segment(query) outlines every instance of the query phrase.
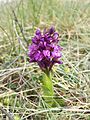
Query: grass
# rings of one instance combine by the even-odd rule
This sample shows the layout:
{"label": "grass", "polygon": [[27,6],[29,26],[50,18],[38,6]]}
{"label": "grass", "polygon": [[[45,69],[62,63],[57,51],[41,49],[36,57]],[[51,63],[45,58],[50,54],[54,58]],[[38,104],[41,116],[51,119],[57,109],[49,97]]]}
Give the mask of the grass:
{"label": "grass", "polygon": [[[13,117],[14,115],[15,120],[74,120],[90,120],[90,23],[90,4],[89,0],[37,0],[20,0],[22,1],[17,1],[6,4],[1,4],[0,11],[0,106],[3,106],[7,112],[11,110]],[[55,73],[53,77],[54,90],[57,96],[59,103],[57,107],[48,109],[45,107],[45,103],[41,97],[40,86],[40,76],[42,72],[36,64],[32,64],[28,62],[27,51],[27,46],[31,43],[31,39],[37,27],[42,28],[51,26],[54,25],[60,34],[61,38],[61,42],[60,43],[63,47],[63,55],[62,59],[63,61],[63,65],[55,65],[53,69]],[[3,120],[4,115],[1,111],[0,115],[0,119]],[[44,107],[41,107],[41,102]],[[63,102],[64,99],[64,104]]]}

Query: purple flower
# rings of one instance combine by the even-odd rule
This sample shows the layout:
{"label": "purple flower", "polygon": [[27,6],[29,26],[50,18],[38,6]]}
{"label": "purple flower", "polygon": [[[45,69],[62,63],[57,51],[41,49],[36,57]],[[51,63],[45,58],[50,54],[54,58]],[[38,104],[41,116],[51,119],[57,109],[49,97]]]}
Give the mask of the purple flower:
{"label": "purple flower", "polygon": [[43,71],[47,70],[51,70],[53,66],[55,63],[62,64],[61,60],[60,62],[61,55],[62,57],[61,50],[62,50],[61,46],[58,45],[59,38],[59,34],[55,31],[54,27],[52,27],[48,30],[44,29],[43,33],[39,30],[41,29],[37,29],[35,33],[35,35],[32,39],[32,43],[29,47],[29,51],[28,55],[30,58],[30,62],[37,62],[40,67]]}
{"label": "purple flower", "polygon": [[50,58],[50,51],[48,50],[43,50],[43,55],[46,57]]}

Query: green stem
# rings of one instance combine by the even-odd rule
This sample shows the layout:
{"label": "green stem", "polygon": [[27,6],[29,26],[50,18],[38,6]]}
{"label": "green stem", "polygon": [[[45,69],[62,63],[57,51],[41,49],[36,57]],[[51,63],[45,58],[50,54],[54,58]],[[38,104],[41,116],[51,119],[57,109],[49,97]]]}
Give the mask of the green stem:
{"label": "green stem", "polygon": [[48,73],[44,73],[43,76],[42,83],[42,87],[43,97],[45,101],[46,102],[48,107],[51,107],[53,103],[54,89],[53,90],[52,76],[50,72],[46,72]]}

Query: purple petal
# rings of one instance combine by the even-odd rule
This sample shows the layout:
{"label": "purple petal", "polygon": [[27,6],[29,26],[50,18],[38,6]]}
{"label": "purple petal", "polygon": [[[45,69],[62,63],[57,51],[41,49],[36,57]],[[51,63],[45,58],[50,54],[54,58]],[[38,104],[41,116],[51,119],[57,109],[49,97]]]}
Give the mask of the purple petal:
{"label": "purple petal", "polygon": [[40,41],[44,42],[44,38],[43,36],[40,40]]}
{"label": "purple petal", "polygon": [[37,29],[35,34],[37,35],[41,35],[41,33],[40,29]]}
{"label": "purple petal", "polygon": [[31,58],[29,62],[31,63],[32,62],[36,62],[36,60],[32,58],[32,60]]}
{"label": "purple petal", "polygon": [[64,63],[61,61],[55,61],[55,63],[62,64]]}
{"label": "purple petal", "polygon": [[28,47],[29,51],[34,51],[38,50],[38,46],[36,44],[32,44],[32,45]]}
{"label": "purple petal", "polygon": [[63,55],[59,52],[53,51],[51,56],[53,57],[51,58],[59,58]]}
{"label": "purple petal", "polygon": [[53,34],[55,32],[55,28],[53,27],[51,27],[49,31],[49,34]]}
{"label": "purple petal", "polygon": [[43,50],[43,53],[45,57],[50,57],[50,51],[48,50]]}
{"label": "purple petal", "polygon": [[44,44],[45,48],[47,45],[47,43],[45,41]]}
{"label": "purple petal", "polygon": [[36,36],[32,38],[32,42],[36,44],[38,43],[38,40]]}
{"label": "purple petal", "polygon": [[35,54],[34,55],[36,61],[41,61],[43,58],[43,54],[39,51]]}
{"label": "purple petal", "polygon": [[58,39],[59,35],[56,31],[53,35],[53,39],[56,40]]}
{"label": "purple petal", "polygon": [[46,43],[51,43],[53,41],[52,37],[48,36],[50,37],[47,37],[46,41],[48,42]]}

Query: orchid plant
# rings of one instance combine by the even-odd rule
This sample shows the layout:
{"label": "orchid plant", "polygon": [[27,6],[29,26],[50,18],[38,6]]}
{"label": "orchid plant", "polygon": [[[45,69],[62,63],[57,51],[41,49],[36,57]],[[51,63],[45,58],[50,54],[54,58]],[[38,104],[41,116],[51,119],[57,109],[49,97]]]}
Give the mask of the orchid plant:
{"label": "orchid plant", "polygon": [[30,46],[29,47],[29,51],[28,55],[30,59],[30,62],[37,62],[37,63],[43,72],[43,77],[41,81],[42,85],[42,87],[43,97],[46,102],[49,105],[47,106],[52,106],[53,103],[54,91],[52,80],[52,68],[55,63],[62,64],[62,61],[60,59],[62,55],[61,51],[62,49],[62,47],[58,45],[59,40],[59,36],[58,32],[56,32],[54,27],[49,28],[51,29],[44,29],[44,30],[42,33],[40,29],[37,29],[35,34],[33,38],[32,37],[32,42]]}

